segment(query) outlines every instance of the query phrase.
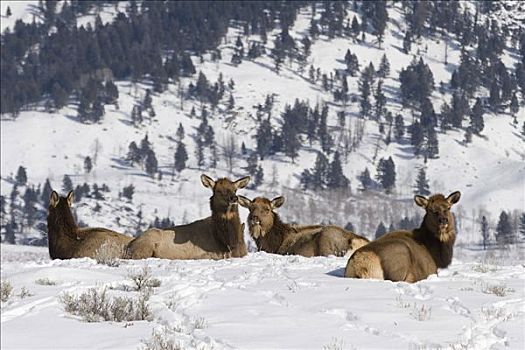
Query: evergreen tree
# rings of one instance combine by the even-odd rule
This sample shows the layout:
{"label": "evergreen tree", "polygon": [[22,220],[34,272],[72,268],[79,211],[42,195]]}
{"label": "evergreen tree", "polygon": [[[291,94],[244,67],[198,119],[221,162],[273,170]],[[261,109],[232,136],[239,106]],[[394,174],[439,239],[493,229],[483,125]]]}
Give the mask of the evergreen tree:
{"label": "evergreen tree", "polygon": [[150,175],[152,178],[158,171],[158,162],[155,154],[153,150],[149,149],[145,159],[145,169],[146,173]]}
{"label": "evergreen tree", "polygon": [[311,185],[314,190],[321,189],[325,188],[327,181],[327,176],[329,168],[329,164],[327,158],[322,152],[318,152],[316,160],[313,168],[311,174],[312,174],[311,179]]}
{"label": "evergreen tree", "polygon": [[375,120],[380,121],[385,111],[386,102],[386,98],[382,91],[382,87],[383,81],[379,79],[377,86],[374,97],[375,99]]}
{"label": "evergreen tree", "polygon": [[370,96],[371,93],[370,88],[371,88],[370,77],[367,73],[367,68],[361,73],[361,78],[359,81],[359,90],[361,94],[360,103],[360,110],[361,114],[365,119],[369,114],[371,109]]}
{"label": "evergreen tree", "polygon": [[485,216],[482,216],[480,226],[481,224],[481,232],[483,245],[483,249],[485,250],[488,242],[490,233],[489,230],[488,222]]}
{"label": "evergreen tree", "polygon": [[204,165],[204,146],[203,142],[200,137],[196,139],[196,148],[195,152],[198,166],[201,167]]}
{"label": "evergreen tree", "polygon": [[475,104],[472,109],[470,116],[470,127],[473,133],[477,135],[479,135],[484,128],[484,122],[483,117],[484,111],[481,100],[480,98],[477,98]]}
{"label": "evergreen tree", "polygon": [[319,122],[318,137],[320,141],[322,151],[326,153],[326,154],[330,154],[333,144],[333,140],[331,136],[328,131],[327,123],[328,113],[328,105],[324,104],[321,112]]}
{"label": "evergreen tree", "polygon": [[129,185],[124,187],[122,191],[122,196],[124,196],[126,198],[131,202],[133,198],[135,188],[134,188],[133,184],[131,184]]}
{"label": "evergreen tree", "polygon": [[377,73],[379,77],[384,79],[389,76],[390,72],[390,63],[385,53],[382,57],[380,64],[379,69]]}
{"label": "evergreen tree", "polygon": [[521,214],[519,220],[520,220],[518,226],[519,233],[521,237],[519,238],[524,239],[525,239],[525,212]]}
{"label": "evergreen tree", "polygon": [[28,179],[27,178],[26,168],[22,166],[19,166],[15,179],[17,185],[21,186],[26,185]]}
{"label": "evergreen tree", "polygon": [[9,6],[7,6],[6,13],[5,15],[8,19],[12,14],[11,10]]}
{"label": "evergreen tree", "polygon": [[105,85],[105,103],[112,104],[117,103],[119,95],[118,89],[117,87],[112,81],[108,80]]}
{"label": "evergreen tree", "polygon": [[74,189],[73,183],[71,179],[68,175],[64,175],[62,183],[62,188],[65,193],[68,193]]}
{"label": "evergreen tree", "polygon": [[359,175],[359,180],[361,183],[363,192],[364,191],[366,191],[372,187],[373,183],[368,168],[364,168],[366,169]]}
{"label": "evergreen tree", "polygon": [[257,153],[262,161],[265,157],[269,155],[272,147],[273,142],[273,138],[272,131],[270,123],[268,119],[263,119],[257,131],[256,138],[256,143]]}
{"label": "evergreen tree", "polygon": [[513,116],[516,116],[519,110],[519,105],[517,97],[515,91],[512,95],[511,101],[510,104],[510,111]]}
{"label": "evergreen tree", "polygon": [[140,150],[137,145],[133,140],[128,147],[128,153],[126,159],[130,162],[131,166],[135,165],[140,163],[142,158]]}
{"label": "evergreen tree", "polygon": [[348,222],[345,226],[344,228],[346,231],[355,232],[355,230],[354,225],[350,222]]}
{"label": "evergreen tree", "polygon": [[420,168],[416,179],[415,189],[414,193],[418,195],[428,196],[430,194],[428,181],[426,177],[426,172],[424,168]]}
{"label": "evergreen tree", "polygon": [[377,179],[382,186],[386,191],[387,193],[391,193],[395,185],[396,178],[395,165],[391,156],[389,158],[385,160],[384,158],[380,159],[377,170]]}
{"label": "evergreen tree", "polygon": [[256,189],[260,184],[261,186],[262,182],[264,176],[262,168],[258,163],[258,159],[257,154],[252,152],[248,158],[247,159],[247,166],[243,168],[251,177],[252,179],[251,183],[249,187],[253,189]]}
{"label": "evergreen tree", "polygon": [[488,101],[494,111],[498,109],[501,102],[500,91],[500,89],[496,80],[493,80],[491,85],[490,88],[489,97]]}
{"label": "evergreen tree", "polygon": [[357,38],[361,30],[360,27],[361,27],[355,15],[354,14],[351,25],[352,35],[353,33],[354,38]]}
{"label": "evergreen tree", "polygon": [[503,210],[500,214],[499,220],[496,229],[496,240],[501,244],[510,244],[514,242],[514,236],[510,219],[509,215]]}
{"label": "evergreen tree", "polygon": [[409,127],[409,131],[411,136],[410,142],[411,140],[411,145],[413,145],[415,149],[414,150],[415,156],[420,155],[423,148],[424,135],[424,131],[421,125],[418,121],[416,121]]}
{"label": "evergreen tree", "polygon": [[339,152],[336,151],[332,162],[329,167],[327,175],[327,184],[328,188],[335,189],[343,189],[348,188],[349,184],[349,180],[344,174],[342,168]]}
{"label": "evergreen tree", "polygon": [[185,136],[185,132],[182,123],[179,123],[179,125],[176,132],[176,138],[178,142],[182,142]]}
{"label": "evergreen tree", "polygon": [[378,226],[375,233],[375,239],[377,239],[387,233],[386,228],[383,222],[381,221]]}
{"label": "evergreen tree", "polygon": [[403,51],[405,54],[409,54],[411,50],[412,38],[411,34],[408,30],[405,34],[403,41]]}
{"label": "evergreen tree", "polygon": [[402,115],[398,114],[399,115],[396,115],[395,119],[394,136],[397,142],[400,142],[403,138],[405,131],[404,121]]}
{"label": "evergreen tree", "polygon": [[187,154],[185,145],[183,142],[179,142],[174,157],[174,167],[177,172],[181,172],[182,170],[186,168],[186,162],[188,159],[188,154]]}
{"label": "evergreen tree", "polygon": [[84,160],[84,169],[86,173],[90,173],[93,167],[92,161],[91,158],[92,157],[86,156]]}
{"label": "evergreen tree", "polygon": [[50,198],[52,192],[52,188],[50,182],[48,178],[47,177],[44,186],[42,190],[41,198],[41,202],[45,204],[46,206]]}

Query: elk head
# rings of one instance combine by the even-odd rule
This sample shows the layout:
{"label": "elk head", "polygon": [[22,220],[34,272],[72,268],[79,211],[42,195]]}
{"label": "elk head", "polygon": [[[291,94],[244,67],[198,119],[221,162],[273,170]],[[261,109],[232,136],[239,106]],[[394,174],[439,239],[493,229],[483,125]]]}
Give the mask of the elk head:
{"label": "elk head", "polygon": [[434,195],[427,199],[426,197],[418,195],[414,196],[415,203],[426,210],[426,214],[424,220],[424,224],[430,231],[434,233],[439,240],[443,242],[449,239],[450,234],[454,229],[454,219],[450,210],[453,204],[457,203],[459,201],[461,194],[459,191],[455,191],[446,198],[441,194]]}
{"label": "elk head", "polygon": [[274,224],[275,213],[272,211],[283,205],[285,199],[281,196],[277,197],[270,201],[269,199],[262,197],[256,197],[253,201],[243,196],[239,196],[239,204],[249,210],[248,222],[250,235],[255,239],[266,236],[265,235],[270,231]]}
{"label": "elk head", "polygon": [[50,198],[48,212],[48,223],[59,224],[65,227],[76,227],[76,222],[71,211],[71,206],[74,200],[74,195],[73,191],[69,191],[66,197],[60,196],[56,191],[52,191]]}
{"label": "elk head", "polygon": [[237,209],[238,197],[236,194],[236,190],[246,187],[250,180],[250,175],[233,182],[226,178],[222,178],[215,181],[203,173],[201,179],[202,184],[213,191],[213,195],[210,199],[212,210],[218,210],[222,212],[226,212],[230,209]]}

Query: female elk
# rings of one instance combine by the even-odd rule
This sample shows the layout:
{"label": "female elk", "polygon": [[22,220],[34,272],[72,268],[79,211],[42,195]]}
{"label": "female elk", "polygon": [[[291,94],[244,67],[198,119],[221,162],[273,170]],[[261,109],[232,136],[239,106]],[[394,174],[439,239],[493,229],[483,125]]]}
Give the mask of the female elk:
{"label": "female elk", "polygon": [[427,278],[430,274],[437,274],[437,268],[443,268],[448,267],[452,259],[454,242],[456,237],[455,230],[454,218],[450,210],[452,205],[458,202],[461,196],[460,191],[455,191],[446,198],[440,193],[427,198],[418,195],[414,197],[415,203],[427,211],[420,227],[411,231],[395,231],[387,234],[357,250],[347,263],[345,277],[382,279],[396,281],[415,282]]}
{"label": "female elk", "polygon": [[101,247],[105,248],[104,254],[119,258],[123,255],[125,247],[133,238],[104,228],[79,228],[73,216],[70,208],[74,197],[73,191],[70,191],[66,197],[59,196],[57,192],[52,191],[50,198],[47,221],[49,254],[52,259],[65,259],[87,257],[96,258],[100,251]]}
{"label": "female elk", "polygon": [[250,234],[255,241],[259,250],[267,252],[285,255],[290,254],[302,255],[307,257],[335,255],[340,256],[351,253],[369,241],[365,238],[336,226],[324,226],[320,225],[304,226],[295,226],[283,223],[278,214],[273,211],[282,206],[285,197],[278,197],[272,200],[262,197],[257,197],[252,201],[245,197],[239,195],[239,204],[249,209],[248,223]]}
{"label": "female elk", "polygon": [[201,178],[202,184],[214,192],[210,200],[210,205],[212,213],[210,217],[185,225],[176,226],[171,229],[162,230],[154,228],[147,231],[129,243],[127,250],[129,258],[140,259],[153,257],[171,259],[220,259],[230,257],[241,257],[247,254],[246,246],[243,235],[244,226],[240,221],[238,211],[236,190],[243,188],[248,184],[250,177],[245,177],[233,182],[226,178],[215,181],[203,174]]}

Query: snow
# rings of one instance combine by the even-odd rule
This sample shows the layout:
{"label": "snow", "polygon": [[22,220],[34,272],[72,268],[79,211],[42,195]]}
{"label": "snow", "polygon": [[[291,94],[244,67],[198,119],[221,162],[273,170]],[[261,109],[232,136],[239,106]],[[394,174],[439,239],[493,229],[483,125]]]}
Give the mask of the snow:
{"label": "snow", "polygon": [[[139,261],[122,261],[119,267],[98,266],[92,259],[48,260],[47,249],[23,246],[1,245],[2,261],[2,281],[9,281],[14,287],[15,296],[1,306],[2,349],[53,348],[127,349],[140,347],[151,337],[152,331],[163,332],[165,339],[173,339],[187,349],[266,349],[271,348],[294,349],[321,349],[385,348],[398,349],[414,348],[521,349],[525,343],[522,327],[525,320],[525,270],[522,263],[524,250],[482,252],[459,249],[451,266],[426,280],[413,284],[341,278],[347,258],[326,257],[310,258],[253,253],[241,259],[220,260],[173,261],[154,259]],[[64,292],[78,293],[91,287],[104,288],[126,283],[130,271],[137,271],[147,265],[161,283],[149,301],[153,314],[153,321],[87,323],[65,313],[57,297]],[[505,295],[499,296],[488,292],[491,286],[504,287]],[[35,280],[47,277],[57,285],[38,285]],[[17,295],[23,286],[33,295],[22,299]]]}

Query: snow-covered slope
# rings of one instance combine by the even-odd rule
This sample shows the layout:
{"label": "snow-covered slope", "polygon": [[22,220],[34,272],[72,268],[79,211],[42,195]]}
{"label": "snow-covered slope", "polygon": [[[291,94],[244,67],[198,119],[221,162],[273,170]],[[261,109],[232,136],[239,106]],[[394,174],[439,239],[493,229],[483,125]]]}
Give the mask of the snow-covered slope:
{"label": "snow-covered slope", "polygon": [[[517,263],[523,256],[523,251],[512,251],[505,257],[490,254],[483,257],[477,252],[459,250],[451,267],[424,281],[414,284],[346,279],[341,277],[346,263],[346,258],[310,258],[254,253],[244,258],[219,261],[172,261],[153,259],[146,261],[122,261],[119,267],[98,266],[94,260],[49,261],[46,248],[1,245],[2,280],[11,282],[14,294],[2,307],[1,320],[2,330],[1,349],[64,349],[79,348],[102,349],[135,349],[152,341],[152,332],[160,334],[162,339],[185,349],[385,349],[429,348],[464,349],[521,349],[525,344],[523,329],[525,311],[524,266]],[[141,271],[145,264],[162,284],[153,291],[148,303],[153,315],[152,321],[115,322],[86,322],[65,312],[59,296],[66,292],[77,295],[90,288],[106,289],[109,297],[117,295],[133,297],[136,292],[123,292],[121,286],[130,284],[129,275]],[[19,295],[23,287],[30,295],[23,298]]]}
{"label": "snow-covered slope", "polygon": [[[83,183],[106,183],[112,189],[98,214],[93,212],[96,201],[87,199],[77,205],[79,218],[88,225],[104,226],[128,232],[135,232],[137,211],[141,208],[147,223],[157,216],[170,216],[177,224],[207,216],[209,191],[200,185],[199,176],[202,172],[215,176],[239,177],[245,175],[246,162],[239,154],[233,174],[229,174],[224,158],[220,157],[217,169],[197,166],[193,136],[201,120],[188,117],[193,105],[200,115],[200,102],[184,100],[182,106],[178,93],[179,86],[171,84],[166,92],[152,96],[156,117],[138,128],[130,125],[132,105],[143,98],[148,81],[133,86],[129,81],[119,81],[119,111],[107,104],[104,120],[100,124],[86,125],[78,122],[75,102],[55,113],[46,113],[39,107],[33,111],[23,111],[15,121],[4,115],[1,121],[1,194],[8,197],[16,170],[21,165],[27,168],[30,183],[42,183],[49,177],[53,187],[60,190],[63,176],[69,174],[75,185]],[[242,194],[251,197],[262,195],[273,197],[284,194],[290,199],[281,210],[287,220],[308,223],[323,221],[343,225],[352,220],[357,231],[371,237],[380,220],[388,224],[419,212],[411,200],[417,169],[426,166],[432,192],[449,193],[458,189],[464,194],[455,211],[459,214],[460,242],[478,242],[479,238],[477,222],[481,212],[494,224],[501,210],[525,210],[525,158],[524,141],[519,129],[525,120],[525,108],[521,106],[517,115],[518,125],[512,124],[512,116],[505,112],[498,114],[486,113],[483,137],[474,136],[472,144],[464,145],[462,129],[439,134],[439,158],[430,160],[425,166],[423,159],[414,157],[413,149],[407,142],[386,144],[379,141],[379,126],[375,121],[365,120],[365,134],[361,146],[348,156],[342,168],[351,182],[351,194],[334,198],[321,193],[303,193],[299,189],[299,176],[304,169],[312,167],[319,145],[302,149],[294,164],[281,154],[262,160],[265,176],[263,185],[257,190],[243,190]],[[280,114],[286,103],[293,103],[295,99],[308,100],[311,106],[324,101],[330,104],[329,130],[336,139],[340,133],[336,116],[341,106],[334,103],[332,95],[307,79],[308,69],[300,73],[296,62],[285,62],[279,74],[275,73],[273,61],[266,55],[252,61],[244,60],[238,67],[230,63],[236,36],[242,31],[232,27],[222,45],[222,60],[213,63],[208,55],[204,55],[202,64],[197,56],[192,59],[198,71],[203,71],[212,83],[222,72],[225,81],[234,80],[235,109],[233,113],[225,110],[228,95],[215,112],[211,112],[210,123],[214,128],[219,146],[231,135],[235,136],[238,148],[243,141],[249,150],[255,149],[256,118],[254,106],[263,102],[267,94],[275,94],[272,123],[276,128],[281,122]],[[402,14],[398,3],[388,9],[390,18],[381,50],[373,37],[369,35],[363,44],[348,38],[330,39],[323,37],[313,43],[308,61],[325,74],[344,67],[342,60],[348,48],[358,56],[361,68],[371,62],[378,68],[382,54],[386,53],[391,64],[391,72],[384,85],[390,112],[404,116],[406,126],[413,120],[412,112],[399,104],[399,73],[418,53],[431,68],[436,85],[449,81],[451,72],[459,65],[459,44],[454,41],[449,42],[448,65],[444,65],[445,41],[424,39],[413,45],[410,55],[402,53]],[[374,177],[378,159],[393,156],[396,165],[397,179],[395,192],[392,196],[360,194],[357,176],[368,167]],[[130,166],[124,161],[130,141],[138,142],[147,134],[155,151],[164,177],[161,181],[148,177],[142,169]],[[180,121],[184,126],[189,157],[188,168],[172,180],[171,171],[176,144],[173,138]],[[307,31],[311,17],[310,8],[303,8],[290,34],[299,41]],[[346,128],[353,128],[359,119],[359,106],[356,102],[348,104]],[[118,200],[118,193],[132,182],[137,191],[131,204]],[[94,157],[96,148],[98,152],[93,171],[87,175],[83,169],[84,156]],[[445,101],[450,101],[450,94],[441,95],[437,88],[432,97],[435,111]],[[348,78],[350,93],[357,96],[357,78]],[[518,58],[505,51],[505,63],[510,67]],[[196,77],[181,81],[184,90]],[[348,18],[352,19],[354,12],[348,10]],[[269,49],[274,36],[269,35]],[[243,218],[247,212],[241,208]]]}

